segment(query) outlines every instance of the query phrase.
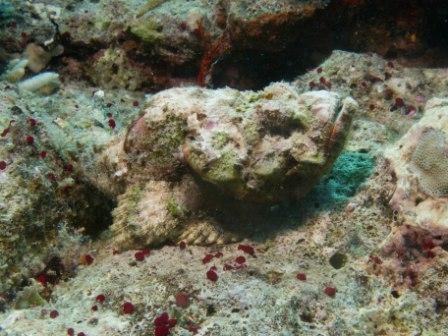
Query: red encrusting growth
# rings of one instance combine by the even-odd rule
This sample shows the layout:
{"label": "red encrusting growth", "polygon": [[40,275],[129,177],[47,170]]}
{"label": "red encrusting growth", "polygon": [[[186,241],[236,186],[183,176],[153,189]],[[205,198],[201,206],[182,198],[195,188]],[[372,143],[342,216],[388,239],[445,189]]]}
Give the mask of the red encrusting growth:
{"label": "red encrusting growth", "polygon": [[0,171],[2,171],[6,169],[7,168],[7,164],[6,161],[2,160],[0,162]]}
{"label": "red encrusting growth", "polygon": [[212,254],[208,254],[202,259],[202,263],[205,264],[210,262],[214,257],[214,255]]}
{"label": "red encrusting growth", "polygon": [[54,319],[58,317],[59,315],[59,314],[57,310],[52,310],[49,315],[50,317],[50,318]]}
{"label": "red encrusting growth", "polygon": [[28,121],[31,127],[35,127],[37,124],[37,120],[33,118],[29,118]]}
{"label": "red encrusting growth", "polygon": [[92,256],[89,254],[83,254],[85,255],[81,255],[80,259],[80,263],[83,265],[90,265],[92,264],[94,260],[93,256]]}
{"label": "red encrusting growth", "polygon": [[42,159],[45,159],[47,156],[47,152],[46,151],[42,151],[39,153],[39,157]]}
{"label": "red encrusting growth", "polygon": [[238,256],[235,260],[236,263],[242,265],[240,264],[244,264],[246,262],[246,258],[243,256]]}
{"label": "red encrusting growth", "polygon": [[324,292],[327,296],[331,297],[335,297],[336,293],[336,291],[337,291],[335,287],[331,287],[327,286],[326,288],[325,286]]}
{"label": "red encrusting growth", "polygon": [[145,259],[145,255],[143,251],[137,251],[134,255],[135,260],[140,261],[144,261]]}
{"label": "red encrusting growth", "polygon": [[135,309],[134,305],[130,302],[124,302],[122,305],[122,310],[123,314],[128,314],[128,315],[133,313]]}
{"label": "red encrusting growth", "polygon": [[186,245],[185,241],[181,241],[179,244],[179,248],[182,250],[184,250],[186,248],[187,244]]}
{"label": "red encrusting growth", "polygon": [[175,295],[175,300],[176,306],[180,307],[181,308],[187,308],[189,305],[189,296],[188,294],[183,292],[180,292]]}
{"label": "red encrusting growth", "polygon": [[396,108],[400,108],[404,106],[404,100],[402,98],[398,97],[395,100],[395,106]]}
{"label": "red encrusting growth", "polygon": [[177,319],[170,319],[168,313],[165,312],[155,318],[154,323],[154,335],[157,336],[165,336],[169,335],[170,331],[170,329],[174,327],[177,323]]}
{"label": "red encrusting growth", "polygon": [[200,326],[196,324],[192,323],[189,323],[187,327],[187,330],[194,334],[194,335],[197,334],[200,328]]}
{"label": "red encrusting growth", "polygon": [[216,272],[216,268],[212,267],[206,273],[206,275],[207,279],[213,282],[216,282],[218,279],[218,274]]}
{"label": "red encrusting growth", "polygon": [[46,274],[44,273],[39,274],[36,278],[36,279],[41,285],[46,286],[48,283],[48,278]]}
{"label": "red encrusting growth", "polygon": [[30,135],[27,135],[25,138],[25,142],[29,145],[33,145],[34,143],[34,137]]}
{"label": "red encrusting growth", "polygon": [[104,294],[101,294],[97,295],[95,299],[98,303],[103,304],[105,302],[106,298]]}
{"label": "red encrusting growth", "polygon": [[111,129],[115,129],[116,125],[116,123],[114,119],[112,118],[111,117],[108,121],[108,124]]}
{"label": "red encrusting growth", "polygon": [[375,255],[371,255],[369,258],[369,260],[373,263],[378,265],[382,264],[382,262],[381,258]]}
{"label": "red encrusting growth", "polygon": [[307,279],[306,274],[304,273],[297,273],[296,278],[301,281],[306,281]]}
{"label": "red encrusting growth", "polygon": [[238,244],[238,250],[240,250],[254,257],[255,257],[255,251],[253,247],[249,245],[240,244],[239,246]]}
{"label": "red encrusting growth", "polygon": [[67,335],[70,336],[74,336],[74,332],[75,333],[73,328],[68,328],[67,331]]}

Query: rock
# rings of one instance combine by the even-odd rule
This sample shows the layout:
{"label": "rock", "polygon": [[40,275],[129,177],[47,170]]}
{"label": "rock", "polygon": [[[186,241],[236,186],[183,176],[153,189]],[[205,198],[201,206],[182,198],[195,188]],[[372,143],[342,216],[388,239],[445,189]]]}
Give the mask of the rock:
{"label": "rock", "polygon": [[49,95],[55,92],[60,86],[59,76],[57,73],[49,72],[45,72],[40,74],[33,77],[27,79],[19,83],[18,84],[18,89],[22,91],[35,92],[44,95]]}
{"label": "rock", "polygon": [[448,175],[447,154],[448,148],[446,140],[448,135],[448,100],[435,98],[427,103],[424,115],[387,153],[397,177],[397,187],[390,202],[391,206],[406,224],[438,231],[444,231],[448,229],[448,224],[446,220],[448,212]]}

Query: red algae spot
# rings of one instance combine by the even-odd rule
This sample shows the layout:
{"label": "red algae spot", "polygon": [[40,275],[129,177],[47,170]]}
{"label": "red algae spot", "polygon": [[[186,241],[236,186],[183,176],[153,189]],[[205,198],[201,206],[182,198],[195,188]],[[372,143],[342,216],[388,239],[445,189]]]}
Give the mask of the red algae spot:
{"label": "red algae spot", "polygon": [[331,297],[335,297],[336,291],[337,291],[335,287],[325,287],[324,292],[327,296]]}
{"label": "red algae spot", "polygon": [[139,102],[137,101],[133,101],[133,104],[131,104],[135,107],[138,107],[139,106]]}
{"label": "red algae spot", "polygon": [[393,68],[394,68],[394,63],[392,61],[388,61],[387,64],[388,67]]}
{"label": "red algae spot", "polygon": [[216,252],[214,256],[215,258],[219,258],[223,256],[223,253],[221,252]]}
{"label": "red algae spot", "polygon": [[225,263],[223,269],[224,271],[233,270],[234,268],[232,265]]}
{"label": "red algae spot", "polygon": [[318,67],[317,69],[317,73],[321,73],[323,69],[321,68],[323,67]]}
{"label": "red algae spot", "polygon": [[211,254],[207,254],[202,260],[202,263],[205,264],[210,262],[214,257],[215,256]]}
{"label": "red algae spot", "polygon": [[104,294],[101,294],[97,295],[95,299],[98,303],[103,304],[105,302],[106,298]]}
{"label": "red algae spot", "polygon": [[39,157],[42,159],[45,159],[47,156],[47,152],[46,151],[42,151],[39,153]]}
{"label": "red algae spot", "polygon": [[207,279],[213,282],[216,282],[218,279],[218,275],[215,270],[216,269],[210,268],[206,273],[206,275]]}
{"label": "red algae spot", "polygon": [[116,123],[114,119],[112,118],[111,117],[108,121],[108,124],[111,129],[115,129],[116,125]]}
{"label": "red algae spot", "polygon": [[238,244],[238,250],[240,250],[250,255],[255,257],[255,251],[253,247],[249,245],[240,244],[239,246]]}
{"label": "red algae spot", "polygon": [[72,164],[68,163],[64,165],[63,169],[64,171],[69,173],[73,172],[74,167],[73,166]]}
{"label": "red algae spot", "polygon": [[243,256],[238,256],[235,260],[236,263],[242,265],[240,264],[244,264],[246,262],[246,258]]}
{"label": "red algae spot", "polygon": [[154,336],[166,336],[170,334],[170,331],[169,326],[165,325],[158,325],[160,326],[156,326],[154,330]]}
{"label": "red algae spot", "polygon": [[179,248],[182,250],[184,250],[186,247],[186,245],[185,241],[181,241],[179,244]]}
{"label": "red algae spot", "polygon": [[174,327],[177,323],[177,319],[170,319],[168,313],[165,312],[155,318],[154,323],[154,335],[157,336],[165,336],[170,334],[170,329]]}
{"label": "red algae spot", "polygon": [[94,260],[93,256],[92,256],[89,254],[85,254],[80,256],[80,263],[83,265],[90,265],[92,264]]}
{"label": "red algae spot", "polygon": [[324,85],[326,85],[327,82],[325,78],[324,77],[320,77],[319,80],[320,83]]}
{"label": "red algae spot", "polygon": [[48,282],[48,279],[46,274],[44,273],[40,273],[42,274],[39,274],[36,278],[37,281],[44,286],[46,286]]}
{"label": "red algae spot", "polygon": [[310,89],[314,89],[316,87],[316,83],[314,81],[310,81],[309,84],[308,83]]}
{"label": "red algae spot", "polygon": [[2,160],[0,162],[0,171],[2,171],[6,169],[7,168],[7,164],[6,161]]}
{"label": "red algae spot", "polygon": [[28,121],[31,127],[35,127],[37,124],[37,120],[33,118],[29,118]]}
{"label": "red algae spot", "polygon": [[130,302],[124,302],[122,305],[122,312],[125,314],[131,314],[133,313],[135,309],[134,305]]}
{"label": "red algae spot", "polygon": [[304,273],[297,273],[296,278],[301,281],[306,281],[307,279],[306,274]]}
{"label": "red algae spot", "polygon": [[369,260],[375,264],[382,264],[382,262],[381,258],[375,255],[371,255],[373,256],[370,256]]}
{"label": "red algae spot", "polygon": [[189,296],[188,294],[183,292],[180,292],[175,295],[175,300],[176,306],[180,307],[181,308],[187,308],[189,305]]}
{"label": "red algae spot", "polygon": [[155,326],[167,325],[168,323],[169,317],[168,313],[165,312],[163,313],[157,317],[155,319],[153,323],[154,323],[154,327]]}
{"label": "red algae spot", "polygon": [[189,325],[188,323],[187,330],[189,331],[195,335],[196,334],[197,334],[200,328],[200,326],[196,324],[192,323],[190,323]]}
{"label": "red algae spot", "polygon": [[50,172],[46,174],[46,176],[48,180],[53,181],[53,182],[57,180],[57,178],[55,174]]}
{"label": "red algae spot", "polygon": [[50,317],[50,318],[54,319],[58,317],[59,315],[59,314],[57,310],[52,310],[49,315]]}
{"label": "red algae spot", "polygon": [[27,135],[25,138],[26,143],[29,145],[33,145],[34,143],[34,137],[30,135]]}
{"label": "red algae spot", "polygon": [[402,98],[398,97],[395,100],[395,106],[398,108],[400,108],[404,106],[404,100]]}
{"label": "red algae spot", "polygon": [[95,305],[91,307],[91,310],[94,311],[98,311],[98,307],[99,306]]}
{"label": "red algae spot", "polygon": [[68,328],[67,331],[67,335],[70,336],[74,336],[75,333],[73,328]]}
{"label": "red algae spot", "polygon": [[138,261],[144,261],[145,257],[145,255],[143,251],[138,251],[134,254],[134,258]]}
{"label": "red algae spot", "polygon": [[76,335],[79,336],[85,336],[87,335],[83,332],[80,332]]}

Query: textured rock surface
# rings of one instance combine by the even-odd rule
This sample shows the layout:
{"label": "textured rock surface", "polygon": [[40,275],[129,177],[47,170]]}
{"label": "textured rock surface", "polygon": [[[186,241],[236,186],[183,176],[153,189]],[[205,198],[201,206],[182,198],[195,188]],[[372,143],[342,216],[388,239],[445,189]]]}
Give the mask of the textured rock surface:
{"label": "textured rock surface", "polygon": [[[92,90],[77,86],[67,86],[50,97],[26,92],[17,93],[9,84],[1,83],[0,146],[0,159],[5,165],[0,171],[0,250],[9,252],[0,254],[0,290],[6,298],[10,295],[9,289],[40,272],[45,267],[44,263],[55,255],[67,255],[67,259],[73,258],[73,253],[68,252],[76,240],[80,239],[79,235],[70,236],[76,230],[93,233],[101,227],[107,226],[113,201],[94,187],[85,172],[90,171],[96,166],[94,154],[102,149],[118,131],[122,124],[128,122],[138,111],[129,97],[121,103],[117,96],[107,94],[104,100],[92,96]],[[116,117],[117,129],[111,130],[108,125],[107,113],[111,113]],[[116,106],[104,109],[109,102],[114,102]]]}
{"label": "textured rock surface", "polygon": [[[446,259],[445,198],[443,193],[426,193],[419,180],[429,170],[423,154],[431,149],[442,159],[444,145],[434,146],[425,136],[429,127],[429,139],[441,139],[445,132],[446,99],[433,99],[424,107],[429,97],[444,96],[447,72],[443,69],[420,69],[406,68],[395,62],[391,65],[377,56],[335,52],[326,62],[299,78],[293,85],[275,84],[260,92],[214,91],[197,88],[172,89],[147,98],[148,105],[144,105],[153,133],[147,134],[145,114],[134,124],[143,96],[127,91],[103,91],[64,80],[56,94],[45,96],[15,92],[15,85],[2,82],[0,132],[8,128],[12,119],[17,120],[6,134],[0,138],[0,161],[5,160],[8,166],[0,172],[0,215],[1,243],[0,335],[64,335],[70,327],[90,335],[153,335],[155,317],[165,311],[178,320],[170,335],[192,335],[193,325],[199,326],[198,335],[394,335],[444,335],[448,329],[447,317]],[[184,118],[190,108],[209,116],[217,116],[225,131],[246,140],[246,133],[220,114],[217,106],[230,106],[227,100],[214,101],[217,92],[234,95],[242,105],[242,120],[257,120],[250,111],[258,105],[288,107],[300,93],[309,91],[311,80],[317,84],[304,96],[319,97],[323,88],[335,92],[323,94],[330,100],[351,95],[359,102],[360,109],[342,152],[331,169],[301,201],[254,205],[235,199],[239,193],[223,187],[214,179],[204,183],[207,171],[190,169],[181,147],[187,146],[215,151],[220,147],[201,140],[205,133],[198,118]],[[132,225],[151,232],[150,237],[161,237],[160,241],[193,238],[203,243],[217,232],[223,241],[245,236],[244,246],[230,243],[222,247],[178,246],[163,245],[147,254],[145,236],[132,230]],[[109,231],[100,207],[105,200],[119,200],[114,212],[115,222]],[[126,165],[126,160],[139,157],[136,148],[145,149],[145,138],[158,155],[146,157],[142,165]],[[177,104],[186,108],[173,113],[161,113],[154,102],[166,100],[168,108]],[[295,94],[288,98],[263,97],[263,92],[280,88]],[[288,139],[287,132],[276,125],[261,124],[264,130],[274,126],[276,140]],[[178,125],[191,134],[179,148]],[[114,248],[113,241],[128,247],[144,249],[118,253]],[[127,301],[134,303],[134,314],[124,314],[122,304]],[[185,309],[175,302],[180,292],[187,296]],[[48,180],[46,172],[54,172],[57,181]],[[260,141],[270,134],[259,132],[255,138]],[[440,170],[443,159],[429,165]],[[48,150],[45,160],[38,157],[41,150]],[[197,209],[209,209],[198,216],[192,216]],[[187,99],[197,101],[197,107],[189,107]],[[102,304],[95,297],[104,293],[105,300]],[[33,135],[33,145],[28,144],[27,135]],[[29,68],[22,79],[32,76]],[[142,222],[140,214],[152,220]],[[3,220],[14,215],[14,221]]]}
{"label": "textured rock surface", "polygon": [[397,187],[391,200],[391,206],[407,224],[429,229],[435,229],[443,231],[447,229],[447,198],[448,194],[447,183],[447,148],[448,121],[447,117],[448,103],[447,99],[440,99],[434,98],[427,103],[424,116],[388,151],[388,156],[394,168],[397,178]]}

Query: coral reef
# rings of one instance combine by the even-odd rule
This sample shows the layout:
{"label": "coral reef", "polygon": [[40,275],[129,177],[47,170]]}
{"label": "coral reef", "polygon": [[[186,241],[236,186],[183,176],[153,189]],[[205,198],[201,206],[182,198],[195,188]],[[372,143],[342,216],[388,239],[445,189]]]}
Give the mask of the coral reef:
{"label": "coral reef", "polygon": [[395,336],[448,334],[448,290],[446,283],[448,252],[448,158],[447,46],[445,21],[448,8],[446,1],[329,0],[48,0],[42,1],[0,0],[0,336],[64,335],[159,336],[220,335]]}

